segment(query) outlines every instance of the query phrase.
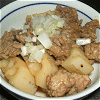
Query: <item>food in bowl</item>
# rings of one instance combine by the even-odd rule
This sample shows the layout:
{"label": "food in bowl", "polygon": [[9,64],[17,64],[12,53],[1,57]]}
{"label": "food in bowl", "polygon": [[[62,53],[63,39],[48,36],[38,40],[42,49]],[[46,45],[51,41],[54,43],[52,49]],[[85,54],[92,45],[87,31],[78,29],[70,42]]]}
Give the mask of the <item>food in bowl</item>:
{"label": "food in bowl", "polygon": [[47,93],[47,96],[54,97],[66,96],[74,94],[79,92],[82,91],[88,87],[91,82],[89,75],[94,69],[91,65],[96,61],[100,62],[100,43],[96,43],[95,40],[97,38],[95,34],[96,34],[96,28],[99,28],[99,21],[96,19],[86,23],[84,26],[81,26],[82,22],[82,18],[80,21],[78,18],[77,10],[75,8],[67,7],[62,7],[59,5],[57,5],[55,10],[53,11],[48,11],[44,13],[29,15],[27,15],[25,25],[24,23],[23,29],[15,30],[13,27],[8,33],[6,30],[0,41],[0,58],[2,59],[0,62],[0,67],[2,70],[9,83],[18,89],[29,94],[35,94],[38,88],[40,88]]}

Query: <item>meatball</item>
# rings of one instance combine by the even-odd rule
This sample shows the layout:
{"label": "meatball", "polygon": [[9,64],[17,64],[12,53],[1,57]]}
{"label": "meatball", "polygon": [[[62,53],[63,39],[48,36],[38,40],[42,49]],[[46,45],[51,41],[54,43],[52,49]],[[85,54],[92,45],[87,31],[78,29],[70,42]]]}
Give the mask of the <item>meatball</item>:
{"label": "meatball", "polygon": [[48,89],[46,90],[48,95],[51,97],[58,97],[63,96],[67,95],[66,96],[70,95],[75,94],[87,88],[88,86],[91,82],[91,80],[88,75],[82,75],[75,73],[70,73],[65,70],[60,70],[58,71],[54,74],[49,75],[47,78],[47,85]]}
{"label": "meatball", "polygon": [[83,25],[83,28],[81,30],[81,37],[84,38],[91,38],[91,41],[94,42],[95,42],[96,37],[97,39],[96,33],[96,29],[99,28],[99,22],[96,18],[95,20],[93,20],[89,22],[86,23],[84,27]]}
{"label": "meatball", "polygon": [[5,31],[5,32],[1,39],[0,40],[0,57],[1,59],[6,58],[7,59],[9,57],[14,57],[20,54],[21,54],[21,49],[20,49],[23,45],[23,44],[17,41],[16,42],[16,37],[15,36],[21,32],[21,30],[17,30],[15,31],[11,31],[9,32]]}
{"label": "meatball", "polygon": [[98,43],[93,43],[85,45],[85,53],[86,57],[92,60],[95,60],[100,62],[100,42]]}
{"label": "meatball", "polygon": [[72,73],[70,76],[71,79],[75,79],[75,84],[74,85],[67,94],[68,95],[74,94],[82,91],[87,88],[87,87],[91,82],[91,80],[88,75],[81,75],[76,73]]}
{"label": "meatball", "polygon": [[68,92],[73,85],[75,84],[75,80],[74,79],[70,79],[69,76],[69,75],[67,71],[65,71],[60,70],[54,74],[51,74],[51,75],[47,77],[47,84],[48,90],[47,91],[48,95],[52,97],[53,95],[55,97],[64,96],[66,92]]}

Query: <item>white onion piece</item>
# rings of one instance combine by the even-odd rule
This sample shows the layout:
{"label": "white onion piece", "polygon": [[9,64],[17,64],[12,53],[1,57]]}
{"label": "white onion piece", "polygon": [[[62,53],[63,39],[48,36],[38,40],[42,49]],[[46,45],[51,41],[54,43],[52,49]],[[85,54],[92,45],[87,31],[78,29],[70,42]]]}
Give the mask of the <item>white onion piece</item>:
{"label": "white onion piece", "polygon": [[36,62],[35,57],[34,58],[35,54],[33,53],[31,53],[28,60],[31,62]]}
{"label": "white onion piece", "polygon": [[40,19],[40,23],[43,23],[45,21],[46,17],[44,16],[40,16],[39,19]]}
{"label": "white onion piece", "polygon": [[40,51],[44,53],[45,53],[45,49],[41,49]]}
{"label": "white onion piece", "polygon": [[79,45],[85,45],[91,43],[91,39],[89,38],[77,38],[76,40],[76,44]]}
{"label": "white onion piece", "polygon": [[33,32],[32,31],[33,35],[37,36],[36,35],[34,31]]}
{"label": "white onion piece", "polygon": [[25,41],[27,42],[31,42],[32,40],[30,36],[29,36],[27,37],[26,37]]}
{"label": "white onion piece", "polygon": [[43,57],[43,53],[44,54],[42,51],[38,50],[35,55],[35,60],[39,62],[40,63]]}
{"label": "white onion piece", "polygon": [[40,34],[37,39],[38,39],[43,46],[47,49],[50,49],[52,45],[52,42],[49,37],[45,32],[44,32]]}
{"label": "white onion piece", "polygon": [[22,52],[21,53],[22,56],[26,56],[27,54],[27,48],[28,47],[24,46],[22,47],[21,48]]}
{"label": "white onion piece", "polygon": [[37,38],[38,37],[32,37],[31,41],[32,40],[34,42],[36,42]]}
{"label": "white onion piece", "polygon": [[53,18],[49,18],[44,24],[44,28],[47,29],[51,24],[54,20]]}
{"label": "white onion piece", "polygon": [[42,27],[38,27],[38,25],[35,29],[36,36],[37,35],[39,35],[44,29]]}
{"label": "white onion piece", "polygon": [[57,20],[59,20],[61,18],[56,15],[51,15],[52,17],[53,18]]}
{"label": "white onion piece", "polygon": [[34,27],[40,23],[40,21],[38,17],[33,17],[32,20],[31,19],[33,29],[36,28]]}
{"label": "white onion piece", "polygon": [[[66,23],[65,18],[61,18],[56,15],[49,15],[45,16],[33,17],[31,21],[32,23],[32,27],[34,31],[33,33],[33,35],[35,31],[35,35],[38,35],[42,33],[42,32],[46,32],[48,35],[52,33],[55,35],[58,33],[56,32],[52,32],[55,30],[56,31],[60,28],[62,28],[65,24]],[[52,36],[51,34],[50,36]]]}
{"label": "white onion piece", "polygon": [[23,30],[22,33],[27,33],[27,30]]}
{"label": "white onion piece", "polygon": [[64,20],[59,20],[57,24],[58,27],[62,28],[64,25]]}
{"label": "white onion piece", "polygon": [[37,49],[38,50],[37,46],[29,45],[27,48],[27,52],[30,53],[36,53]]}
{"label": "white onion piece", "polygon": [[30,45],[32,45],[32,43],[28,43],[28,42],[24,45],[27,47]]}
{"label": "white onion piece", "polygon": [[32,51],[29,57],[29,61],[31,62],[35,62],[38,61],[40,63],[42,59],[44,53],[38,49],[36,47],[36,50],[33,50],[33,53]]}

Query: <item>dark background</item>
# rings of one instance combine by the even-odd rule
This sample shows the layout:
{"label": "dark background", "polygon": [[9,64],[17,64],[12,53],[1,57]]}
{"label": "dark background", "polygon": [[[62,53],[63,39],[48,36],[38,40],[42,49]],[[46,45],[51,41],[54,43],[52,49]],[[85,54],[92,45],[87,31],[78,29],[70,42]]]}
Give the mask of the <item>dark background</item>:
{"label": "dark background", "polygon": [[[0,85],[0,100],[27,100],[24,98],[20,97],[17,95],[4,88],[4,87]],[[96,10],[100,13],[100,0],[78,0],[90,6]],[[98,89],[89,95],[83,98],[78,99],[81,100],[100,100],[100,88]],[[16,0],[0,0],[0,9],[6,5]]]}

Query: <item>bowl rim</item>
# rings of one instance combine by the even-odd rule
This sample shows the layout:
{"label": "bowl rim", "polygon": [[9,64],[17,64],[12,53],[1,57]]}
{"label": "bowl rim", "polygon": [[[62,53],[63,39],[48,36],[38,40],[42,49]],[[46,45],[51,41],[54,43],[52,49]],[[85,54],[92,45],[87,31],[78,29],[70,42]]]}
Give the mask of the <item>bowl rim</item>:
{"label": "bowl rim", "polygon": [[[97,89],[100,87],[100,84],[97,83],[100,83],[100,76],[99,79],[95,82],[95,84],[92,84],[93,85],[84,90],[85,90],[79,93],[75,94],[75,96],[74,95],[68,96],[68,97],[59,97],[59,98],[55,98],[56,99],[66,98],[67,99],[67,98],[69,99],[71,98],[74,99],[75,96],[77,97],[75,99],[80,98],[91,93],[91,92],[95,91]],[[27,98],[27,96],[29,97],[29,96],[31,96],[31,98],[33,98],[33,99],[37,99],[37,98],[40,99],[40,98],[46,99],[47,98],[47,99],[51,99],[47,97],[46,98],[43,98],[43,97],[37,97],[33,95],[29,95],[29,94],[23,92],[15,88],[5,81],[0,75],[0,81],[2,81],[2,82],[0,82],[2,86],[3,86],[9,90],[13,92],[16,94],[20,95],[20,94],[23,94],[23,95],[21,95],[22,96],[24,97]],[[15,1],[7,5],[2,8],[1,8],[1,11],[4,10],[10,7],[10,6],[13,6],[15,4],[16,5],[16,2],[18,2],[18,1]],[[77,2],[82,3],[83,5],[85,5],[89,7],[89,9],[91,9],[93,10],[99,14],[96,10],[84,3],[83,3],[81,1],[77,1]],[[3,17],[2,18],[0,18],[0,24],[2,22],[2,19]],[[12,11],[12,9],[9,10]],[[6,85],[7,87],[5,87]],[[35,1],[35,0],[32,1]],[[44,0],[41,1],[44,1]],[[89,88],[92,87],[92,88]],[[84,95],[85,92],[85,95]],[[11,14],[9,13],[9,14]],[[11,90],[11,89],[13,89]],[[23,0],[22,0],[23,1]],[[75,1],[76,1],[76,0]],[[49,2],[49,1],[48,1]],[[18,8],[18,7],[17,8]],[[5,18],[5,17],[4,17]],[[73,97],[74,96],[74,97]],[[34,97],[34,98],[33,98]]]}

